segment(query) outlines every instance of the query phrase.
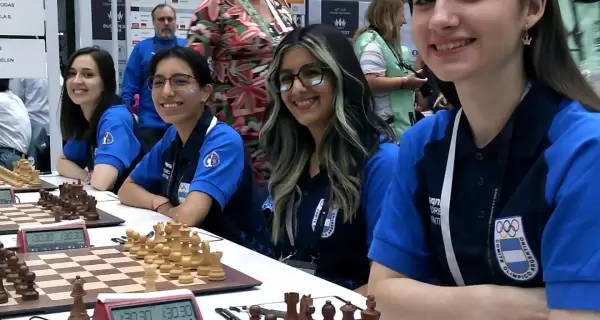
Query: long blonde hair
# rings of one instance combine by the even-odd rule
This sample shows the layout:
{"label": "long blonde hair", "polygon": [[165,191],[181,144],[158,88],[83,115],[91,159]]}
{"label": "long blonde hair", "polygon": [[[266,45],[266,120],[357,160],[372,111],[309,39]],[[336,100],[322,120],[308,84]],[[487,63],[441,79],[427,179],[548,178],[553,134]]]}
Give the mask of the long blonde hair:
{"label": "long blonde hair", "polygon": [[399,13],[404,10],[404,6],[405,2],[402,0],[372,0],[369,5],[365,15],[365,24],[366,26],[356,31],[354,38],[355,40],[364,32],[370,29],[376,29],[382,38],[391,45],[396,47],[400,45],[400,29],[403,23],[403,22]]}

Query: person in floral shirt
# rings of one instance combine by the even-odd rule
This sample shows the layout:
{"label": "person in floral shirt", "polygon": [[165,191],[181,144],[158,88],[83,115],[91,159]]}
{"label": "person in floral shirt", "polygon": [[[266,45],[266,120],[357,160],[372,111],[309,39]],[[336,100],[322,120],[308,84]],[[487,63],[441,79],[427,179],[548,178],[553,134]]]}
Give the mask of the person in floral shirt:
{"label": "person in floral shirt", "polygon": [[268,172],[265,164],[264,153],[259,147],[258,137],[268,99],[266,88],[266,75],[268,66],[272,59],[274,49],[285,34],[294,29],[294,24],[289,6],[284,0],[202,0],[192,18],[188,35],[188,46],[205,55],[211,63],[215,85],[212,107],[219,120],[227,122],[242,136],[251,157],[254,174],[261,185],[268,180]]}

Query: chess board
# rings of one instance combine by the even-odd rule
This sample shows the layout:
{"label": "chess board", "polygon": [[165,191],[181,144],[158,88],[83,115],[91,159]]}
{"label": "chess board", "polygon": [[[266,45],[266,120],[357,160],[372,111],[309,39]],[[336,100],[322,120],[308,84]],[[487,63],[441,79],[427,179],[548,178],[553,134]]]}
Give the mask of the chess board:
{"label": "chess board", "polygon": [[[73,289],[73,281],[77,275],[85,280],[84,289],[87,294],[84,299],[87,308],[93,308],[99,293],[128,293],[144,291],[144,261],[135,259],[128,253],[122,251],[122,247],[102,247],[104,248],[80,249],[48,253],[27,253],[18,255],[19,259],[25,261],[30,270],[36,274],[35,285],[39,294],[39,299],[35,301],[24,301],[15,292],[12,284],[4,284],[9,296],[8,303],[0,304],[0,319],[9,316],[16,316],[39,313],[50,313],[70,311],[74,300],[70,295]],[[198,277],[194,271],[194,282],[190,284],[179,284],[177,279],[170,279],[167,274],[160,274],[156,283],[157,291],[186,288],[198,295],[210,293],[247,289],[261,285],[261,282],[227,266],[223,265],[227,280],[216,282],[208,281],[208,277]]]}
{"label": "chess board", "polygon": [[[41,190],[45,190],[52,191],[58,189],[58,186],[55,185],[40,179],[40,186],[34,187],[30,186],[26,184],[20,187],[13,187],[15,193],[32,192],[36,192]],[[12,187],[11,185],[4,181],[0,180],[0,187],[8,187],[8,186]]]}
{"label": "chess board", "polygon": [[[50,224],[55,222],[55,219],[50,210],[46,210],[34,203],[23,203],[21,204],[4,204],[0,205],[0,235],[16,234],[21,225],[37,225]],[[118,226],[125,221],[102,210],[97,209],[100,219],[96,221],[86,221],[87,228]]]}

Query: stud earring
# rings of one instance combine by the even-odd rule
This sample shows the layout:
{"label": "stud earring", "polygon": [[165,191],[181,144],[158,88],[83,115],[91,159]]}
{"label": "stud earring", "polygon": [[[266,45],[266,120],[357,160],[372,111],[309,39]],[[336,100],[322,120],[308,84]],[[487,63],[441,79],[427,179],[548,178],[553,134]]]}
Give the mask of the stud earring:
{"label": "stud earring", "polygon": [[528,28],[527,24],[526,24],[522,41],[524,45],[530,45],[532,40],[528,32]]}

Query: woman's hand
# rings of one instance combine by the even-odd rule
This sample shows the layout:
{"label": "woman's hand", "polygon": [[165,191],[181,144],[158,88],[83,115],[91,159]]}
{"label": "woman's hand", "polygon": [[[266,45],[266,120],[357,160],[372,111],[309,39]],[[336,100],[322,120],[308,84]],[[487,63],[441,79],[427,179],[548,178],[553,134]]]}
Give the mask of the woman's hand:
{"label": "woman's hand", "polygon": [[437,98],[433,106],[433,108],[438,108],[445,109],[450,107],[446,98],[440,93]]}
{"label": "woman's hand", "polygon": [[413,90],[421,88],[427,81],[427,78],[421,78],[420,76],[422,72],[422,68],[421,70],[417,71],[417,73],[408,75],[409,76],[404,77],[402,88],[407,89],[411,89]]}

